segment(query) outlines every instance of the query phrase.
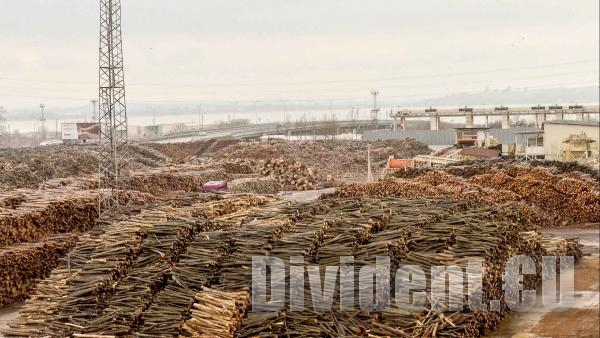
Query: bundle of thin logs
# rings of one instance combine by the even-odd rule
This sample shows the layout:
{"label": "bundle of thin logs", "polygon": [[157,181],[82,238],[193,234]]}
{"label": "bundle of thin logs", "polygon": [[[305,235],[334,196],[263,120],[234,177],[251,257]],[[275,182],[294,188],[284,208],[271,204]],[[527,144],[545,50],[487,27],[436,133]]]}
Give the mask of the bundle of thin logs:
{"label": "bundle of thin logs", "polygon": [[548,169],[514,166],[487,174],[475,175],[467,179],[438,171],[430,171],[410,180],[400,179],[388,179],[369,184],[350,184],[339,189],[335,195],[340,197],[361,196],[396,196],[411,197],[434,196],[449,196],[456,199],[469,201],[476,205],[482,204],[493,205],[510,201],[519,202],[518,207],[527,219],[542,226],[551,226],[600,222],[600,188],[598,183],[572,173],[562,176],[554,175]]}
{"label": "bundle of thin logs", "polygon": [[242,192],[246,193],[267,194],[275,194],[279,192],[280,186],[278,181],[273,178],[267,177],[262,177],[260,178],[244,178],[236,179],[228,183],[228,188],[230,192],[234,192],[238,193]]}
{"label": "bundle of thin logs", "polygon": [[50,275],[51,270],[58,266],[60,257],[64,256],[70,249],[74,247],[77,241],[77,236],[68,234],[70,235],[59,235],[49,238],[42,242],[33,244],[20,244],[4,248],[0,253],[0,307],[25,300],[35,289],[36,284],[40,279],[44,279]]}
{"label": "bundle of thin logs", "polygon": [[426,145],[413,139],[403,139],[401,140],[390,140],[370,142],[362,141],[345,141],[341,140],[331,141],[296,141],[274,140],[255,142],[243,142],[223,149],[215,153],[213,158],[230,160],[235,159],[284,158],[293,159],[301,162],[314,170],[318,170],[323,177],[330,175],[337,180],[347,175],[363,175],[367,173],[368,148],[371,148],[370,154],[373,165],[377,170],[381,163],[386,164],[389,156],[393,155],[397,158],[410,158],[420,154],[428,154],[430,151]]}
{"label": "bundle of thin logs", "polygon": [[228,180],[228,175],[222,170],[207,170],[203,168],[190,168],[167,167],[163,168],[145,171],[135,171],[129,178],[131,188],[138,191],[152,193],[168,191],[202,191],[203,184],[209,181],[222,180]]}
{"label": "bundle of thin logs", "polygon": [[391,172],[390,176],[398,178],[405,178],[405,179],[417,177],[431,171],[443,171],[453,175],[468,178],[473,176],[492,172],[517,166],[529,168],[535,168],[537,167],[549,170],[554,174],[559,175],[573,173],[579,175],[589,176],[593,180],[597,181],[600,180],[600,172],[596,169],[574,162],[566,162],[542,160],[535,160],[525,163],[519,160],[508,160],[503,159],[495,160],[461,161],[437,168],[426,167],[422,168],[408,168],[405,170]]}
{"label": "bundle of thin logs", "polygon": [[[0,246],[24,242],[32,242],[53,234],[71,232],[78,233],[86,231],[95,225],[98,214],[98,190],[73,190],[68,187],[47,190],[19,190],[3,193],[0,197]],[[135,191],[130,191],[119,195],[120,202],[124,204],[129,202],[133,205],[143,205],[155,201],[155,196]]]}
{"label": "bundle of thin logs", "polygon": [[[9,336],[29,335],[39,331],[50,336],[72,335],[76,337],[109,336],[170,337],[179,335],[230,336],[369,336],[376,337],[399,336],[478,336],[484,331],[492,328],[509,312],[502,290],[504,264],[512,255],[531,255],[539,269],[542,255],[563,254],[580,256],[579,248],[574,242],[561,239],[544,239],[528,225],[514,222],[514,205],[508,204],[499,207],[471,209],[464,203],[448,199],[407,199],[393,198],[332,198],[305,204],[277,202],[251,206],[252,211],[228,218],[227,211],[233,200],[219,206],[217,200],[177,207],[159,206],[144,210],[137,216],[104,226],[73,251],[71,264],[77,274],[66,282],[64,274],[52,274],[58,290],[45,299],[35,296],[31,299],[51,310],[47,312],[43,308],[32,314],[33,304],[26,305],[26,312],[3,333]],[[360,312],[357,294],[366,290],[353,289],[354,311],[313,311],[313,305],[324,305],[328,298],[313,303],[307,277],[304,297],[305,311],[297,312],[285,308],[266,313],[251,312],[238,324],[246,304],[232,305],[233,294],[248,297],[252,281],[253,256],[272,256],[286,260],[293,256],[303,256],[306,264],[346,266],[340,263],[340,256],[353,256],[354,285],[357,281],[361,266],[375,264],[377,256],[390,256],[391,265],[390,286],[394,287],[395,272],[401,266],[416,265],[421,267],[431,282],[431,266],[457,265],[468,273],[467,260],[478,256],[486,269],[483,275],[483,301],[500,300],[497,311],[453,311],[443,308],[431,311],[431,297],[422,310],[409,314],[398,309]],[[339,294],[348,291],[326,281],[322,289],[333,289],[332,308],[339,309]],[[204,291],[211,293],[212,300],[224,299],[222,308],[204,304],[195,297]],[[533,289],[541,281],[539,274],[524,280],[525,288]],[[466,300],[464,292],[448,298],[461,304]],[[190,227],[200,230],[193,238],[187,235]],[[252,292],[269,293],[269,286]],[[199,325],[208,318],[214,318],[209,325]],[[214,224],[212,220],[221,218],[224,223]],[[248,208],[248,201],[243,199],[243,207]],[[233,208],[232,215],[243,210]]]}
{"label": "bundle of thin logs", "polygon": [[56,189],[64,187],[68,187],[74,190],[90,190],[97,189],[99,184],[98,177],[92,175],[90,176],[80,176],[76,177],[60,178],[52,179],[40,184],[39,188],[45,190],[52,189]]}
{"label": "bundle of thin logs", "polygon": [[301,162],[297,161],[286,160],[282,158],[266,161],[260,173],[265,176],[269,176],[275,178],[279,183],[281,190],[289,191],[290,190],[297,190],[302,191],[315,189],[316,185],[321,179],[316,173]]}
{"label": "bundle of thin logs", "polygon": [[[422,267],[428,282],[432,278],[430,266],[456,265],[468,273],[467,260],[474,257],[481,258],[486,269],[483,278],[483,304],[490,304],[490,300],[501,300],[496,311],[451,311],[447,308],[431,311],[431,297],[421,311],[410,314],[400,309],[367,312],[353,311],[339,312],[339,303],[333,302],[333,311],[314,311],[311,307],[312,301],[310,293],[305,293],[304,304],[308,310],[301,312],[286,310],[268,313],[250,313],[237,333],[238,337],[255,336],[362,336],[377,337],[442,336],[455,337],[462,336],[475,337],[492,328],[509,312],[502,293],[502,277],[504,264],[512,255],[525,254],[534,258],[539,268],[542,255],[553,254],[552,250],[546,248],[535,232],[524,232],[528,227],[513,223],[495,208],[472,210],[461,212],[456,209],[434,222],[405,223],[400,216],[410,209],[404,209],[398,204],[391,209],[391,219],[371,227],[368,234],[358,228],[354,231],[348,231],[348,222],[334,222],[312,230],[314,240],[312,252],[317,252],[318,261],[313,254],[303,256],[321,265],[338,265],[340,256],[353,255],[355,286],[361,265],[375,265],[375,255],[387,255],[391,257],[392,271],[396,271],[400,266],[415,265]],[[577,257],[582,253],[571,241],[561,239],[552,240],[571,249],[560,252]],[[274,247],[272,251],[277,258],[293,243],[299,242],[296,234],[279,250]],[[525,288],[534,289],[539,282],[540,273],[538,269],[538,275],[525,280]],[[368,217],[381,218],[375,212],[368,215],[359,216],[354,224],[366,224]],[[455,302],[465,305],[466,287],[463,294],[449,297]],[[337,300],[339,295],[339,285],[329,285],[325,282],[322,289],[335,289]],[[354,290],[354,308],[358,309],[358,290]],[[292,244],[288,255],[299,255]],[[392,273],[390,284],[393,291],[394,277]],[[382,210],[380,215],[389,214]],[[326,232],[318,236],[319,231]],[[320,280],[324,280],[323,272]]]}
{"label": "bundle of thin logs", "polygon": [[[154,302],[163,289],[178,282],[170,271],[185,251],[188,244],[199,231],[207,231],[215,227],[206,217],[220,217],[230,213],[236,213],[273,200],[251,195],[236,195],[214,196],[210,199],[198,194],[195,199],[176,203],[170,202],[145,210],[138,214],[117,215],[105,221],[82,239],[61,267],[74,272],[65,284],[56,279],[57,290],[52,301],[52,318],[47,321],[48,325],[38,329],[44,331],[46,335],[62,336],[109,332],[115,336],[137,331],[143,324],[143,314]],[[13,335],[20,330],[30,330],[44,313],[38,313],[35,320],[31,315],[20,319],[6,334]],[[40,296],[34,295],[31,302],[40,302]],[[27,306],[30,313],[36,306]],[[195,258],[190,264],[194,265],[198,263]],[[192,281],[199,276],[194,273]],[[172,206],[176,204],[181,204],[176,209]],[[58,275],[49,278],[62,278]],[[136,294],[135,299],[130,296]]]}
{"label": "bundle of thin logs", "polygon": [[191,318],[184,323],[182,336],[188,337],[216,337],[233,338],[235,333],[239,328],[246,313],[247,308],[250,303],[250,295],[247,291],[235,292],[224,292],[215,290],[205,287],[202,291],[194,296],[194,303],[191,310]]}
{"label": "bundle of thin logs", "polygon": [[167,143],[163,144],[159,143],[146,143],[144,146],[154,149],[176,161],[181,162],[186,162],[198,157],[204,157],[223,148],[239,143],[240,139],[230,138],[221,138],[219,139],[212,139],[199,141],[175,143]]}
{"label": "bundle of thin logs", "polygon": [[188,165],[201,166],[207,169],[223,170],[230,175],[248,175],[256,173],[257,165],[257,160],[247,159],[217,160],[205,158],[192,158],[184,162]]}
{"label": "bundle of thin logs", "polygon": [[16,243],[33,241],[51,234],[75,231],[79,232],[89,230],[95,223],[97,216],[97,191],[71,191],[53,190],[51,191],[29,191],[25,197],[20,191],[5,193],[0,199],[6,207],[0,207],[0,246]]}

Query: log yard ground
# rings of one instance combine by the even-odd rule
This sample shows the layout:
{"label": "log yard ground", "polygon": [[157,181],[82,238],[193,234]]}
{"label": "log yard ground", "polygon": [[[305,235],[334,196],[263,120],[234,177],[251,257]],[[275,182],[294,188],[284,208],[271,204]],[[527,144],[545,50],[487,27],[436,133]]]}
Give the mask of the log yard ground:
{"label": "log yard ground", "polygon": [[[458,162],[435,168],[409,168],[386,172],[389,155],[401,160],[431,153],[426,145],[411,139],[388,141],[242,141],[230,138],[183,143],[148,143],[131,145],[131,160],[124,182],[131,188],[120,195],[122,206],[99,217],[97,148],[93,145],[72,145],[0,150],[0,337],[502,337],[599,337],[599,297],[600,173],[585,166],[540,160],[530,163],[503,160]],[[448,300],[462,305],[457,308],[436,305],[429,282],[421,290],[428,292],[424,303],[410,310],[396,306],[394,299],[395,272],[406,266],[419,266],[428,280],[436,278],[431,267],[458,266],[465,277],[463,293],[449,295]],[[560,271],[561,289],[571,281],[574,286],[574,302],[565,312],[551,311],[542,300],[542,284],[549,283],[542,257],[573,257],[575,264]],[[526,312],[513,311],[505,276],[507,263],[516,255],[527,255],[534,263],[533,272],[517,283],[525,290],[537,290],[536,305]],[[290,258],[301,258],[300,285],[305,289],[299,297],[288,286],[282,305],[261,312],[254,297],[268,295],[277,280],[285,285],[298,277],[277,274],[273,266],[267,269],[269,257],[283,260],[288,273]],[[365,307],[359,283],[360,268],[378,264],[377,257],[389,257],[391,274],[375,271],[377,283],[383,281],[392,295],[390,306],[375,306],[382,300],[376,291],[372,307]],[[467,261],[480,258],[484,269],[479,294],[490,310],[471,310],[466,277],[471,269]],[[227,182],[227,190],[204,192],[205,183]],[[326,278],[325,266],[337,266],[334,282]],[[307,277],[313,267],[320,267],[320,282]],[[264,272],[270,281],[261,287],[255,271]],[[341,264],[340,257],[353,256],[353,264]],[[305,306],[300,310],[289,304],[292,298]],[[331,291],[329,298],[320,293],[321,287]],[[347,289],[348,274],[356,287]],[[327,299],[332,303],[330,309],[321,309]],[[369,158],[374,179],[369,183]],[[316,285],[321,297],[314,297]]]}

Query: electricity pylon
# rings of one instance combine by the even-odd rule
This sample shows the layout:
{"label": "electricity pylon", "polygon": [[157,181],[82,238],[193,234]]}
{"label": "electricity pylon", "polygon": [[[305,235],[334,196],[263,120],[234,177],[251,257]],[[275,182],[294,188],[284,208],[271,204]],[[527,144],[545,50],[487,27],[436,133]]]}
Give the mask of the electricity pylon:
{"label": "electricity pylon", "polygon": [[125,93],[124,68],[121,28],[121,0],[100,0],[100,37],[99,60],[99,110],[100,146],[99,171],[100,175],[99,190],[99,207],[102,214],[123,203],[123,194],[128,192],[129,186],[126,167],[129,162],[127,120]]}

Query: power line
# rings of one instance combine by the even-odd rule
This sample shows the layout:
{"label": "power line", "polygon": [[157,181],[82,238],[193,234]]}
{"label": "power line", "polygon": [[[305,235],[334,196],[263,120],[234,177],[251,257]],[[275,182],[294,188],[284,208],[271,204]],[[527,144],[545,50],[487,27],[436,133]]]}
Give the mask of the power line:
{"label": "power line", "polygon": [[[255,102],[292,102],[316,102],[339,101],[357,101],[368,102],[372,101],[366,96],[364,97],[312,98],[313,99],[299,98],[273,99],[265,98],[242,99],[217,101],[212,101],[216,104],[247,103],[248,104]],[[598,86],[598,82],[581,82],[568,82],[520,87],[510,87],[514,90],[535,89],[542,89],[563,88],[560,86],[574,86],[578,87],[589,86]],[[420,94],[416,94],[397,96],[385,96],[384,100],[395,99],[402,99],[433,96],[461,94],[470,94],[481,93],[481,91],[458,91],[450,92],[446,91],[442,92],[424,92]],[[156,100],[151,99],[147,100],[137,100],[133,98],[130,100],[138,104],[151,103],[186,103],[193,104],[198,102],[200,100],[193,100],[182,98],[178,99]]]}
{"label": "power line", "polygon": [[[503,82],[517,82],[523,80],[550,78],[570,75],[593,74],[597,74],[600,70],[591,70],[589,71],[573,72],[553,73],[535,76],[502,79]],[[65,91],[74,92],[89,93],[89,91],[84,89],[72,90],[68,90],[53,88],[46,88],[14,86],[0,86],[0,89],[29,90],[52,91],[66,92]],[[439,82],[431,82],[433,83],[422,84],[424,83],[418,84],[392,85],[386,87],[392,90],[396,89],[411,88],[427,88],[440,86]],[[274,91],[260,91],[266,94],[296,93],[300,90],[276,90]],[[486,80],[488,81],[468,82],[469,83],[462,82],[461,85],[467,85],[471,86],[476,85],[483,85],[488,84],[494,80],[493,78],[492,81]],[[361,89],[364,85],[350,87],[346,86],[342,87],[336,87],[335,90]],[[216,92],[203,92],[193,91],[193,95],[212,95]],[[453,82],[451,81],[445,83],[445,86]],[[183,91],[179,90],[177,91],[180,93]]]}
{"label": "power line", "polygon": [[[333,100],[334,101],[361,101],[370,102],[369,97],[341,97],[337,98],[314,98],[310,99],[302,98],[287,98],[283,99],[273,98],[262,98],[222,100],[217,100],[211,101],[215,104],[247,103],[258,102],[317,102]],[[134,97],[127,100],[133,103],[140,104],[163,103],[183,103],[196,104],[201,101],[205,102],[207,100],[182,98],[164,99],[158,99],[136,98]],[[598,86],[598,82],[566,82],[550,84],[537,85],[517,87],[510,87],[514,90],[552,88],[562,88],[559,86],[574,86],[578,87],[589,86]],[[479,93],[482,91],[457,91],[451,92],[445,91],[443,92],[424,92],[420,94],[416,94],[397,96],[385,96],[385,100],[392,99],[396,99],[458,94],[468,94]],[[78,101],[89,103],[89,98],[78,97],[45,96],[23,95],[1,94],[0,96],[7,97],[40,99],[53,100]],[[392,90],[395,88],[389,88]]]}
{"label": "power line", "polygon": [[[167,86],[172,87],[189,87],[193,86],[197,87],[212,86],[260,86],[275,85],[279,86],[296,85],[329,84],[356,82],[387,81],[408,80],[457,76],[481,74],[528,70],[549,68],[569,65],[597,63],[600,59],[584,60],[569,62],[558,63],[507,68],[502,68],[487,70],[470,71],[466,72],[442,73],[427,75],[421,75],[403,76],[383,78],[342,79],[334,80],[294,81],[278,82],[253,82],[211,83],[184,83],[180,82],[174,83],[154,83],[150,82],[140,83],[131,83],[127,86],[134,86],[138,87],[142,86],[153,87]],[[93,83],[86,81],[68,81],[46,80],[0,77],[0,80],[8,81],[59,84],[73,84],[80,85]]]}

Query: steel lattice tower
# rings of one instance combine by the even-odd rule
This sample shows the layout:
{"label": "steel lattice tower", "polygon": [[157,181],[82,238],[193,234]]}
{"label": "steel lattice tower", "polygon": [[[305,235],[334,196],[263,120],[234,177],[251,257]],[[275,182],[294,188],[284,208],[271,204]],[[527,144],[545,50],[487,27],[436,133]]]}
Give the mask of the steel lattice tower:
{"label": "steel lattice tower", "polygon": [[128,142],[127,119],[125,95],[124,68],[121,28],[121,0],[100,0],[100,37],[99,60],[99,119],[101,148],[99,162],[100,180],[99,184],[100,200],[100,212],[103,213],[119,205],[120,195],[129,190],[126,167],[129,161],[128,154]]}

